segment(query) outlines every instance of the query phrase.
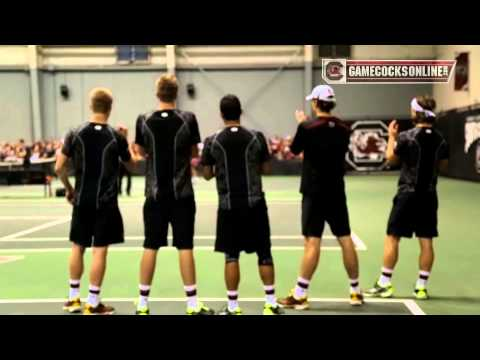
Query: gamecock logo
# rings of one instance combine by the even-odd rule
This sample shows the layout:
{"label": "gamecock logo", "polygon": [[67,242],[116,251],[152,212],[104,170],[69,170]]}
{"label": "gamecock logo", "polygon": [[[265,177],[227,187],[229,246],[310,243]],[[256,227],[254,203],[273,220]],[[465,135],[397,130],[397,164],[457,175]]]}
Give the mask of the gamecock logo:
{"label": "gamecock logo", "polygon": [[385,154],[387,146],[388,134],[388,128],[382,121],[361,121],[356,123],[352,127],[352,131],[349,149],[346,160],[354,169],[359,171],[382,170],[386,165],[386,161]]}

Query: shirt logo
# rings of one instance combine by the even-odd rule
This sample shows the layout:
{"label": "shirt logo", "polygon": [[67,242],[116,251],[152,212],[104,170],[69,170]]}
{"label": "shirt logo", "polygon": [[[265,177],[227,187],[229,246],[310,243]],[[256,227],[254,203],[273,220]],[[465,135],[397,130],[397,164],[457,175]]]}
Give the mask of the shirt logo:
{"label": "shirt logo", "polygon": [[432,130],[431,129],[427,129],[426,132],[428,134],[432,134]]}
{"label": "shirt logo", "polygon": [[230,131],[235,133],[239,131],[240,130],[236,127],[232,127],[230,130]]}
{"label": "shirt logo", "polygon": [[98,125],[97,124],[94,128],[95,130],[100,131],[102,130],[102,126]]}
{"label": "shirt logo", "polygon": [[329,124],[328,124],[330,128],[334,128],[335,127],[335,123],[333,122],[329,122]]}
{"label": "shirt logo", "polygon": [[161,117],[164,118],[166,118],[170,115],[166,112],[162,112],[164,113],[161,113]]}

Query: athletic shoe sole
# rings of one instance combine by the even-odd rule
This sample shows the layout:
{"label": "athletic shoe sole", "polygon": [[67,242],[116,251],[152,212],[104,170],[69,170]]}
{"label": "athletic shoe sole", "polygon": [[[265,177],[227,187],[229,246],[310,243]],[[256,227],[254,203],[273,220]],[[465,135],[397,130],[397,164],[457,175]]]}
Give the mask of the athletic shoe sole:
{"label": "athletic shoe sole", "polygon": [[82,311],[82,307],[80,306],[78,307],[65,307],[64,306],[63,311],[71,314],[81,313]]}

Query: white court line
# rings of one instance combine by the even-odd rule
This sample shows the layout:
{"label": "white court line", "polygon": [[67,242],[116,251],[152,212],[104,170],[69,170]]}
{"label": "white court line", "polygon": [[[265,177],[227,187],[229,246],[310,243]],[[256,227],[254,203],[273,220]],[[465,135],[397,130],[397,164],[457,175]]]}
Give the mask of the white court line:
{"label": "white court line", "polygon": [[[413,315],[426,315],[425,313],[414,300],[408,299],[366,299],[364,303],[399,303],[404,304]],[[53,299],[0,299],[0,304],[45,304],[64,303],[65,299]],[[349,303],[350,299],[340,298],[311,298],[308,302],[316,302],[323,303],[330,302]],[[185,298],[150,298],[149,302],[185,302]],[[104,302],[135,302],[138,298],[104,298]],[[266,300],[263,298],[240,298],[240,302],[262,302]],[[226,298],[201,298],[202,301],[209,302],[224,302]]]}
{"label": "white court line", "polygon": [[0,216],[0,221],[4,221],[23,220],[51,220],[63,218],[65,217],[60,215],[58,216]]}
{"label": "white court line", "polygon": [[8,256],[5,258],[0,257],[0,265],[1,265],[17,261],[22,260],[26,257],[23,256]]}
{"label": "white court line", "polygon": [[426,314],[415,301],[410,299],[411,300],[405,300],[404,305],[409,309],[412,314],[417,315],[426,315]]}
{"label": "white court line", "polygon": [[0,241],[12,239],[19,238],[22,236],[26,235],[42,230],[55,226],[65,223],[70,221],[72,219],[69,217],[63,217],[56,220],[47,223],[18,232],[0,238]]}
{"label": "white court line", "polygon": [[356,233],[352,232],[352,240],[355,245],[356,249],[360,251],[367,251],[367,247],[366,245]]}

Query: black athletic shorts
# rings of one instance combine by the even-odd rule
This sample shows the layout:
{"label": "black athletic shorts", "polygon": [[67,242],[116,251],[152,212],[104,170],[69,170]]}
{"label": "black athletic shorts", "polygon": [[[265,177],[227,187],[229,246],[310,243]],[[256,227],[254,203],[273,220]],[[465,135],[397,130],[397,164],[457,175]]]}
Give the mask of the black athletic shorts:
{"label": "black athletic shorts", "polygon": [[309,237],[322,238],[326,221],[329,225],[333,234],[337,237],[350,236],[351,232],[346,196],[344,191],[332,192],[334,193],[311,196],[304,195],[302,202],[302,232],[305,237]]}
{"label": "black athletic shorts", "polygon": [[171,224],[173,235],[173,246],[180,250],[191,250],[194,246],[194,230],[196,211],[196,205],[193,197],[182,199],[175,199],[155,200],[152,198],[147,198],[143,208],[144,218],[144,227],[145,237],[144,248],[153,250],[157,250],[168,245],[168,234],[169,224]]}
{"label": "black athletic shorts", "polygon": [[103,205],[99,210],[94,207],[79,206],[75,206],[73,210],[70,235],[70,241],[78,245],[85,247],[105,247],[111,245],[124,243],[124,227],[122,217],[117,203],[109,205]]}
{"label": "black athletic shorts", "polygon": [[268,209],[265,200],[262,200],[252,208],[248,207],[228,210],[219,209],[217,216],[217,233],[216,238],[215,251],[227,254],[235,257],[242,252],[261,254],[263,258],[265,254],[269,255],[271,250],[270,227],[268,213]]}
{"label": "black athletic shorts", "polygon": [[438,237],[438,198],[436,192],[428,192],[419,194],[415,193],[399,193],[394,199],[391,213],[388,224],[387,234],[393,236],[411,238],[415,235],[420,238],[433,238]]}

